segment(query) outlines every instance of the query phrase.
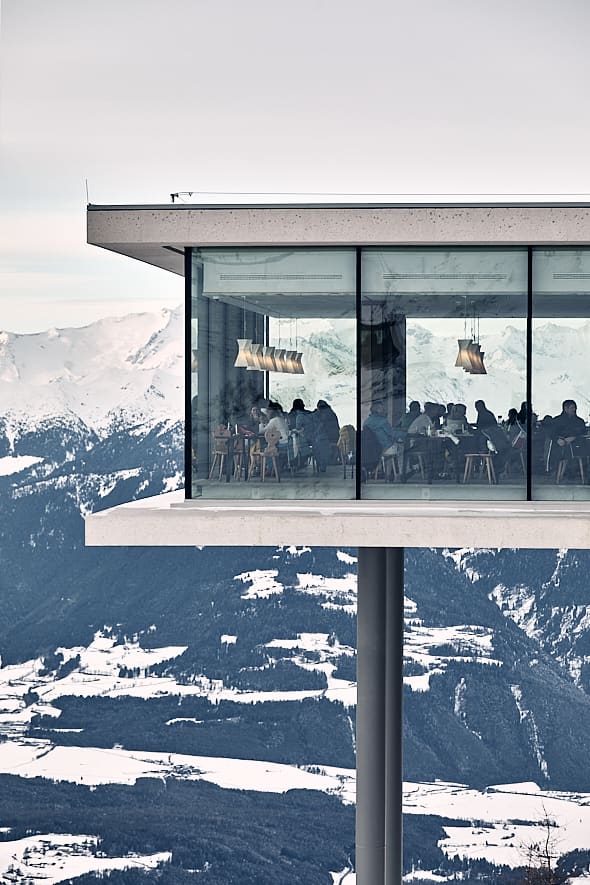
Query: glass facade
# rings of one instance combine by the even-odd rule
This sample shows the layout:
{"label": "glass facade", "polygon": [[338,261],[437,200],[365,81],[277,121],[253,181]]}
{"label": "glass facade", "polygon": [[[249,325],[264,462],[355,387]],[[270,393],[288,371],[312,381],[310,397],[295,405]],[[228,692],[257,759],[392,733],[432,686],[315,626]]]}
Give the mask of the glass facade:
{"label": "glass facade", "polygon": [[[356,414],[356,251],[337,249],[194,249],[191,264],[191,323],[196,355],[191,368],[191,405],[192,496],[243,498],[355,498],[354,453]],[[350,447],[345,450],[342,440],[346,437]]]}
{"label": "glass facade", "polygon": [[590,329],[590,250],[435,246],[421,247],[190,249],[188,290],[190,306],[190,411],[188,425],[191,480],[186,497],[328,499],[556,500],[589,498],[590,442],[586,437],[590,398],[585,377],[585,345]]}
{"label": "glass facade", "polygon": [[533,498],[588,500],[590,441],[588,425],[590,416],[590,390],[587,377],[588,365],[587,347],[590,339],[590,249],[577,250],[563,249],[534,249],[532,287],[533,293],[532,327],[533,339],[532,384],[533,438]]}
{"label": "glass facade", "polygon": [[[431,249],[367,249],[362,252],[361,361],[362,415],[362,498],[452,498],[461,497],[524,498],[526,493],[525,469],[511,446],[512,427],[507,423],[509,411],[525,400],[526,373],[527,251],[523,250]],[[478,484],[477,494],[468,488]]]}

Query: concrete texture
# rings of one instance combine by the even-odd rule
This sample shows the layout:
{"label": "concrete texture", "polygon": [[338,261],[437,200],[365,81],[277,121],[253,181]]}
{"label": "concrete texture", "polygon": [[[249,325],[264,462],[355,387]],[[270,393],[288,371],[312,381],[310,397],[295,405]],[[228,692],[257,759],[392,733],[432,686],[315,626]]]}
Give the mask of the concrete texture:
{"label": "concrete texture", "polygon": [[113,508],[86,518],[86,545],[93,546],[262,546],[289,545],[376,547],[434,547],[563,548],[590,549],[590,502],[433,502],[333,501],[299,502],[280,501],[182,501],[182,493],[175,493]]}
{"label": "concrete texture", "polygon": [[179,273],[183,273],[183,255],[169,250],[173,248],[181,250],[186,246],[274,246],[337,245],[342,246],[387,245],[590,245],[590,206],[544,206],[354,207],[242,207],[200,208],[183,205],[171,205],[166,207],[90,207],[88,213],[88,242]]}

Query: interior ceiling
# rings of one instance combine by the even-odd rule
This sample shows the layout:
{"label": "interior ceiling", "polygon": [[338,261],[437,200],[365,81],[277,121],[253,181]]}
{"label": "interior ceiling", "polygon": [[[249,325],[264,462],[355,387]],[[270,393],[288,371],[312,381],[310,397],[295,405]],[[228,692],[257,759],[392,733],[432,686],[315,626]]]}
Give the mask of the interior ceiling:
{"label": "interior ceiling", "polygon": [[[403,315],[414,318],[463,318],[467,307],[467,316],[476,312],[479,317],[503,319],[525,318],[527,302],[525,295],[490,293],[475,295],[471,293],[466,297],[453,293],[419,294],[413,293],[396,293],[385,297],[381,294],[363,294],[364,313],[372,307],[375,311],[375,322],[382,322],[388,315]],[[356,301],[354,293],[272,293],[256,295],[249,293],[242,296],[235,294],[229,295],[211,295],[207,297],[264,315],[273,317],[350,319],[355,317]],[[559,293],[536,295],[533,299],[533,314],[535,318],[590,318],[590,293]],[[370,317],[364,316],[365,322]]]}
{"label": "interior ceiling", "polygon": [[[275,293],[218,295],[213,296],[224,302],[243,308],[245,301],[249,310],[268,316],[302,318],[355,318],[355,300],[354,292],[328,293]],[[384,304],[395,313],[417,318],[463,318],[465,311],[465,296],[456,292],[421,293],[400,291],[386,295],[382,293],[363,293],[363,303]],[[557,291],[533,295],[533,314],[539,318],[590,318],[590,292],[570,292]],[[184,275],[184,246],[152,244],[109,244],[108,249],[180,275]],[[468,313],[473,303],[481,318],[526,318],[526,294],[489,292],[476,294],[470,291],[467,295]],[[580,283],[590,288],[586,275],[570,275]]]}

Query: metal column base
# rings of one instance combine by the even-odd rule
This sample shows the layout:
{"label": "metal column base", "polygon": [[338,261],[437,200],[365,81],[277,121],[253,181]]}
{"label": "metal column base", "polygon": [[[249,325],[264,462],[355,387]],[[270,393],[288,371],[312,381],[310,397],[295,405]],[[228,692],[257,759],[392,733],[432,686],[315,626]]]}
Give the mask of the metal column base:
{"label": "metal column base", "polygon": [[357,689],[356,739],[357,761],[356,849],[357,885],[400,885],[402,876],[402,732],[404,553],[403,548],[361,548],[358,552]]}

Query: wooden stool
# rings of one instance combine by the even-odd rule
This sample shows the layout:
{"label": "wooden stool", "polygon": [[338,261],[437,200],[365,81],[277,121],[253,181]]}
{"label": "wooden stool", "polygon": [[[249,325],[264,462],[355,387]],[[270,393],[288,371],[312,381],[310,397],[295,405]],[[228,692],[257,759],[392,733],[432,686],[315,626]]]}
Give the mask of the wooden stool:
{"label": "wooden stool", "polygon": [[243,436],[239,435],[233,437],[233,474],[235,479],[239,480],[241,479],[242,469],[244,462],[244,440]]}
{"label": "wooden stool", "polygon": [[400,477],[401,473],[398,454],[393,453],[389,453],[382,455],[375,468],[374,475],[374,480],[377,480],[381,472],[383,475],[383,479],[387,482],[389,474],[389,470],[390,466],[394,481]]}
{"label": "wooden stool", "polygon": [[414,452],[411,448],[406,452],[406,456],[408,466],[409,466],[411,459],[416,459],[422,481],[425,482],[426,478],[424,453],[420,452]]}
{"label": "wooden stool", "polygon": [[485,464],[487,472],[488,484],[496,484],[496,478],[493,460],[493,456],[491,453],[479,454],[471,453],[465,455],[465,467],[463,481],[465,483],[469,481],[473,472],[474,467],[478,461],[482,470]]}

